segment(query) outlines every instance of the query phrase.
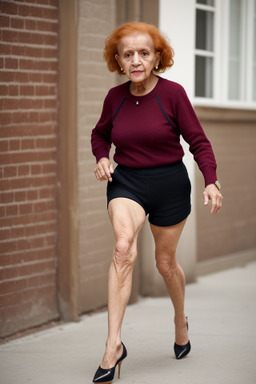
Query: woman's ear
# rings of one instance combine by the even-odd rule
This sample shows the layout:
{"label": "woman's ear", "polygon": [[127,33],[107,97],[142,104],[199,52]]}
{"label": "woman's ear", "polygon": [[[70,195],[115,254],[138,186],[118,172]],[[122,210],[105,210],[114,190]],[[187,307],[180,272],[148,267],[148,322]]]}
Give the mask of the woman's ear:
{"label": "woman's ear", "polygon": [[157,65],[158,67],[161,61],[161,53],[160,52],[156,52],[156,57],[155,68]]}
{"label": "woman's ear", "polygon": [[115,56],[115,58],[118,63],[120,67],[121,69],[122,67],[120,58],[117,53]]}

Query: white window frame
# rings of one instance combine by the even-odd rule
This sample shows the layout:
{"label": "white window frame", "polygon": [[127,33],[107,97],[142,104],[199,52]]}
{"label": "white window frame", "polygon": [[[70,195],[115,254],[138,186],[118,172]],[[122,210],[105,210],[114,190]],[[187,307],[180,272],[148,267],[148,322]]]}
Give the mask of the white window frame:
{"label": "white window frame", "polygon": [[[197,9],[208,10],[214,10],[214,40],[213,45],[214,53],[210,55],[213,59],[213,97],[211,98],[194,96],[193,103],[196,106],[210,106],[234,108],[249,109],[256,109],[256,101],[253,101],[253,65],[256,65],[253,61],[253,53],[254,49],[253,40],[253,31],[255,18],[256,8],[255,0],[243,0],[242,29],[242,56],[240,86],[242,100],[228,100],[229,46],[229,12],[231,0],[215,0],[215,7],[199,4],[195,1],[195,15]],[[201,51],[194,48],[194,57],[200,53],[204,56],[208,55],[207,51]]]}
{"label": "white window frame", "polygon": [[[213,49],[212,51],[199,49],[195,48],[195,63],[196,61],[196,56],[207,58],[212,58],[213,60],[213,79],[214,79],[215,68],[216,52],[215,46],[216,38],[215,34],[216,28],[214,28],[213,43]],[[196,3],[196,11],[198,10],[207,11],[212,13],[214,18],[214,24],[212,25],[215,25],[216,16],[215,15],[216,11],[216,7],[211,6],[207,5],[199,4]],[[208,84],[212,82],[212,87],[213,97],[214,99],[215,91],[215,85],[216,85],[214,81],[210,81],[213,80],[210,78]],[[210,85],[206,85],[207,89]],[[207,67],[206,70],[207,72]]]}

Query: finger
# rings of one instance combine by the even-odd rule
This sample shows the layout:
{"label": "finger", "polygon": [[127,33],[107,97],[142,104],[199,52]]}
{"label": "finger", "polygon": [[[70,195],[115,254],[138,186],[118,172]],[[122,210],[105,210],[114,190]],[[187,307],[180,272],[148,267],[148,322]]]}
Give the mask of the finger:
{"label": "finger", "polygon": [[207,193],[203,193],[204,199],[204,206],[207,206],[209,202],[209,198]]}
{"label": "finger", "polygon": [[212,203],[211,214],[213,214],[217,213],[218,209],[218,207],[217,202],[215,197],[212,198]]}
{"label": "finger", "polygon": [[98,169],[99,179],[102,180],[107,180],[108,178],[107,170],[106,166],[104,162],[99,162],[98,165]]}
{"label": "finger", "polygon": [[214,214],[219,213],[220,210],[222,205],[222,197],[219,193],[218,195],[214,195],[212,198],[212,206],[211,213]]}
{"label": "finger", "polygon": [[94,171],[95,175],[97,180],[102,181],[104,180],[104,173],[99,166],[97,166]]}
{"label": "finger", "polygon": [[103,165],[104,175],[104,179],[107,180],[112,181],[111,173],[110,169],[110,165],[105,163]]}

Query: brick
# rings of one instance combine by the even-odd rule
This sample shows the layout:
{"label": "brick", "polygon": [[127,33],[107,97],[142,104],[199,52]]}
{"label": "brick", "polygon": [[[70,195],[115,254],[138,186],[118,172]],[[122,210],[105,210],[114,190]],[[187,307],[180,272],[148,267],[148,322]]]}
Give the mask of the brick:
{"label": "brick", "polygon": [[49,148],[56,147],[57,143],[55,136],[54,138],[44,138],[36,139],[36,148]]}
{"label": "brick", "polygon": [[16,267],[6,267],[2,269],[0,269],[0,282],[2,279],[2,281],[4,280],[17,278],[19,273],[18,272],[18,268]]}
{"label": "brick", "polygon": [[12,292],[19,291],[26,288],[27,286],[27,277],[26,279],[22,279],[10,281],[6,281],[0,282],[0,294],[6,294],[6,292],[10,293]]}
{"label": "brick", "polygon": [[12,151],[16,151],[20,149],[20,142],[19,138],[18,140],[13,139],[15,140],[10,140],[9,145],[9,150]]}
{"label": "brick", "polygon": [[4,167],[4,176],[5,178],[16,177],[17,173],[17,167],[15,166],[6,166],[8,167]]}
{"label": "brick", "polygon": [[15,110],[12,114],[12,123],[16,125],[16,124],[25,123],[34,123],[39,121],[39,114],[36,112],[32,113],[24,112],[15,112]]}
{"label": "brick", "polygon": [[38,198],[38,191],[36,190],[29,190],[27,193],[27,199],[30,200],[37,200]]}
{"label": "brick", "polygon": [[0,43],[0,51],[2,55],[10,55],[12,50],[12,46],[10,45],[5,44],[1,44],[1,41]]}
{"label": "brick", "polygon": [[15,239],[20,237],[24,237],[25,235],[25,230],[24,226],[15,226],[17,227],[12,227],[11,230],[11,238]]}
{"label": "brick", "polygon": [[18,68],[18,64],[19,64],[18,60],[14,58],[5,58],[5,68],[10,69],[16,69]]}
{"label": "brick", "polygon": [[5,15],[0,15],[0,25],[2,29],[4,28],[8,28],[10,24],[10,17],[9,17]]}
{"label": "brick", "polygon": [[21,140],[21,149],[34,149],[35,147],[35,141],[34,139],[30,139],[26,138],[27,139]]}
{"label": "brick", "polygon": [[0,112],[0,125],[4,125],[11,124],[12,120],[12,115],[10,113],[6,112]]}
{"label": "brick", "polygon": [[7,193],[2,192],[0,195],[0,204],[6,204],[14,202],[14,193],[12,192],[5,192]]}
{"label": "brick", "polygon": [[5,255],[1,254],[1,266],[7,266],[13,264],[12,259],[12,255]]}
{"label": "brick", "polygon": [[20,204],[19,207],[19,214],[24,215],[29,214],[33,212],[33,205],[31,203],[27,203],[25,204]]}
{"label": "brick", "polygon": [[35,213],[39,213],[38,212],[55,210],[56,209],[56,205],[55,201],[49,201],[47,202],[36,202],[34,205],[34,209]]}
{"label": "brick", "polygon": [[[9,239],[11,232],[10,228],[0,228],[0,239],[1,241]],[[2,264],[2,259],[1,261],[1,266]]]}
{"label": "brick", "polygon": [[37,28],[37,22],[38,21],[29,19],[25,21],[26,30],[34,30],[34,32]]}
{"label": "brick", "polygon": [[5,296],[0,297],[0,307],[4,307],[11,306],[18,304],[19,304],[22,298],[22,293],[20,292],[14,292],[16,293],[9,294]]}
{"label": "brick", "polygon": [[58,77],[57,79],[57,74],[42,74],[42,81],[46,83],[57,83]]}
{"label": "brick", "polygon": [[51,198],[55,198],[57,194],[57,189],[56,187],[52,187],[50,188],[44,188],[40,189],[39,194],[39,198],[42,199]]}
{"label": "brick", "polygon": [[40,83],[44,81],[43,78],[43,74],[41,73],[30,72],[28,75],[29,82],[31,82]]}
{"label": "brick", "polygon": [[25,27],[25,20],[21,18],[11,18],[10,21],[10,27],[14,29],[24,29]]}
{"label": "brick", "polygon": [[49,109],[56,109],[57,107],[57,100],[55,99],[49,100],[51,99],[46,99],[48,100],[44,100],[44,108]]}
{"label": "brick", "polygon": [[18,167],[18,176],[25,176],[30,174],[30,166],[28,165],[21,165],[19,166]]}
{"label": "brick", "polygon": [[30,77],[29,76],[30,74],[28,73],[15,71],[11,72],[7,71],[2,71],[1,73],[0,71],[1,81],[4,82],[10,83],[13,82],[17,82],[26,83],[28,82]]}
{"label": "brick", "polygon": [[7,29],[9,30],[3,30],[2,33],[2,40],[6,42],[13,43],[18,43],[19,41],[19,32],[11,30]]}
{"label": "brick", "polygon": [[39,21],[38,19],[36,27],[38,31],[46,31],[58,34],[58,25],[57,21],[55,24],[54,22],[48,23],[44,21]]}
{"label": "brick", "polygon": [[0,218],[4,218],[6,216],[6,212],[5,207],[1,206],[0,207]]}
{"label": "brick", "polygon": [[56,117],[57,118],[56,112],[42,112],[38,114],[39,116],[39,121],[40,123],[44,123],[56,121]]}
{"label": "brick", "polygon": [[1,85],[0,83],[0,96],[7,96],[9,92],[7,91],[9,91],[9,87],[6,85]]}
{"label": "brick", "polygon": [[15,202],[19,202],[27,200],[26,199],[26,192],[24,191],[18,191],[14,193]]}
{"label": "brick", "polygon": [[10,205],[6,206],[6,216],[16,216],[18,213],[18,205]]}
{"label": "brick", "polygon": [[0,152],[4,152],[8,151],[9,147],[9,144],[7,140],[0,140]]}
{"label": "brick", "polygon": [[31,175],[34,175],[41,174],[41,169],[42,169],[40,164],[37,164],[33,165],[32,163],[31,168]]}
{"label": "brick", "polygon": [[9,85],[9,96],[18,96],[19,94],[19,86],[15,85]]}
{"label": "brick", "polygon": [[57,170],[57,165],[54,163],[50,163],[52,164],[43,164],[42,167],[42,172],[47,174],[52,173],[56,174]]}
{"label": "brick", "polygon": [[20,95],[23,96],[34,96],[35,92],[35,86],[29,85],[21,85],[20,88]]}

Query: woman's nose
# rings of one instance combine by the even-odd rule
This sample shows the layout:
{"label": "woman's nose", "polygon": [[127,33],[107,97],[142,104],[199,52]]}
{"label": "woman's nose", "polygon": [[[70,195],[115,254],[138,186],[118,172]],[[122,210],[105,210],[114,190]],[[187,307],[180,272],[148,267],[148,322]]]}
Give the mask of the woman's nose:
{"label": "woman's nose", "polygon": [[141,61],[140,63],[140,58],[138,53],[136,51],[133,56],[133,60],[132,64],[135,65],[140,65]]}

